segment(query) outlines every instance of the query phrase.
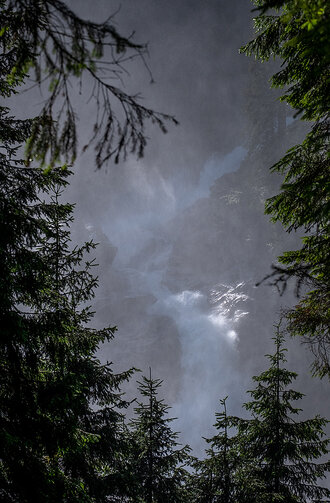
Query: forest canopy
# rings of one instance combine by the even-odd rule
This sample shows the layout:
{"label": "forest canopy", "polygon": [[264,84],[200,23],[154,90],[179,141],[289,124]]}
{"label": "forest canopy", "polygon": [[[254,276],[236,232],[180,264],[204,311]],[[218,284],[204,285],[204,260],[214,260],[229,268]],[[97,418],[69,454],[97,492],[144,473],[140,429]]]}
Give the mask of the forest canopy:
{"label": "forest canopy", "polygon": [[322,377],[330,375],[329,351],[330,347],[330,205],[329,200],[330,182],[329,149],[329,118],[330,6],[326,0],[292,0],[288,1],[258,0],[256,4],[255,30],[257,36],[242,48],[241,52],[267,62],[272,57],[279,59],[281,67],[271,78],[271,86],[285,89],[281,99],[288,103],[302,120],[311,121],[311,129],[302,144],[294,146],[270,169],[282,175],[281,191],[266,201],[266,213],[270,215],[273,222],[279,221],[288,232],[302,231],[301,248],[287,251],[279,258],[280,266],[274,266],[272,275],[273,282],[282,292],[286,287],[288,280],[292,277],[296,282],[296,292],[300,299],[295,308],[287,311],[288,331],[293,335],[300,335],[314,353],[314,373]]}
{"label": "forest canopy", "polygon": [[[91,240],[75,247],[71,239],[74,205],[62,201],[72,174],[68,167],[77,157],[76,115],[72,105],[70,80],[82,85],[85,74],[94,82],[92,94],[97,110],[90,142],[95,144],[97,168],[111,159],[117,162],[132,152],[142,157],[146,143],[145,125],[149,120],[165,131],[165,124],[175,119],[142,106],[136,96],[131,96],[101,76],[104,69],[120,84],[122,66],[137,57],[144,64],[145,47],[119,34],[111,19],[101,24],[82,20],[62,0],[0,0],[0,94],[4,100],[20,92],[30,79],[49,92],[38,117],[16,118],[10,108],[0,105],[0,319],[1,335],[0,358],[0,499],[5,503],[104,503],[109,502],[172,503],[196,502],[241,503],[326,501],[330,494],[321,484],[330,466],[320,458],[327,453],[326,420],[318,416],[300,421],[295,404],[303,395],[290,387],[297,374],[285,368],[285,339],[277,326],[274,341],[274,353],[267,355],[270,367],[254,378],[255,385],[245,406],[249,418],[228,415],[228,398],[220,401],[222,409],[216,416],[215,435],[208,439],[205,460],[196,459],[188,446],[180,446],[166,403],[158,396],[163,382],[151,375],[140,378],[135,410],[130,418],[125,414],[130,404],[121,390],[135,369],[115,373],[110,362],[102,362],[96,353],[103,343],[112,341],[117,327],[94,328],[91,304],[98,281],[93,272],[95,243]],[[328,125],[326,69],[328,64],[328,7],[322,0],[311,4],[299,0],[284,2],[258,1],[257,38],[242,50],[264,59],[276,53],[286,64],[273,79],[274,86],[292,85],[283,97],[313,126],[304,143],[293,148],[273,167],[285,176],[281,192],[268,201],[266,210],[289,231],[301,228],[307,232],[300,249],[281,256],[282,267],[274,269],[274,283],[284,286],[290,277],[298,278],[297,288],[310,287],[296,308],[287,313],[289,332],[307,337],[316,355],[315,372],[322,376],[328,374],[329,260],[327,244],[329,240],[328,161]],[[275,9],[276,14],[267,15],[268,9]]]}

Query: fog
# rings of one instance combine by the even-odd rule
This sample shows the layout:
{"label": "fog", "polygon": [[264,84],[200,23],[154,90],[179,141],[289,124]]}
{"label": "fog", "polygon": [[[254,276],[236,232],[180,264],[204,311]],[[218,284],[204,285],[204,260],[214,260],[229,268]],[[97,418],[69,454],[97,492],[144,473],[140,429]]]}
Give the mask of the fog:
{"label": "fog", "polygon": [[[258,288],[254,285],[269,273],[271,265],[282,251],[296,245],[297,237],[288,235],[264,215],[264,201],[278,190],[279,178],[269,173],[269,168],[285,150],[303,138],[306,127],[292,119],[292,110],[277,101],[278,94],[268,89],[268,69],[238,53],[238,48],[252,36],[251,5],[250,0],[179,0],[124,0],[120,2],[70,0],[70,6],[84,18],[102,21],[121,6],[115,18],[118,29],[123,35],[135,32],[134,40],[149,43],[149,56],[146,61],[155,81],[151,83],[148,69],[139,61],[132,62],[123,76],[125,90],[134,93],[141,92],[145,105],[176,116],[180,125],[170,127],[166,136],[153,128],[148,129],[149,142],[143,159],[138,160],[132,155],[124,161],[96,172],[92,148],[78,157],[67,197],[76,204],[73,240],[78,241],[93,238],[100,243],[97,252],[99,283],[94,305],[96,326],[118,325],[115,341],[100,347],[99,358],[112,361],[116,372],[135,366],[146,374],[151,366],[153,376],[164,380],[162,391],[165,400],[172,408],[171,415],[178,418],[173,427],[181,433],[181,440],[191,444],[196,454],[201,454],[204,448],[202,437],[211,434],[219,399],[229,396],[227,404],[229,414],[244,414],[240,406],[249,398],[245,392],[252,387],[251,377],[267,367],[265,353],[272,351],[273,325],[278,321],[281,308],[296,302],[292,288],[282,297],[265,282]],[[308,349],[297,340],[288,340],[288,366],[301,374],[296,386],[308,395],[302,406],[307,413],[326,415],[329,404],[326,399],[325,383],[311,378],[308,369],[312,359]],[[92,106],[83,95],[79,107],[80,147],[84,144],[90,131]],[[127,390],[129,396],[134,396],[136,387],[134,377]]]}

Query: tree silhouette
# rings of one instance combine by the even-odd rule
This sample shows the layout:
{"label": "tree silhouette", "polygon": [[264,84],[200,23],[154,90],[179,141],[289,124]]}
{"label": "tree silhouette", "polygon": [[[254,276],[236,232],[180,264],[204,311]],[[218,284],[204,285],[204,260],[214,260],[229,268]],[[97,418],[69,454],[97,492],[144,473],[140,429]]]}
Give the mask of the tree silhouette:
{"label": "tree silhouette", "polygon": [[44,166],[53,167],[58,163],[73,163],[77,155],[77,139],[76,114],[73,104],[73,96],[87,87],[90,99],[94,100],[96,113],[92,125],[89,144],[94,142],[96,153],[96,166],[99,168],[111,158],[117,162],[129,152],[135,152],[139,157],[143,156],[147,140],[144,127],[149,121],[159,126],[162,131],[166,132],[165,122],[177,123],[174,118],[147,108],[140,103],[138,95],[129,95],[123,89],[123,78],[130,60],[138,58],[149,72],[145,62],[147,50],[146,46],[134,42],[131,36],[126,37],[121,35],[114,26],[112,17],[100,24],[81,19],[62,0],[24,0],[3,0],[0,5],[0,18],[1,22],[0,43],[2,54],[0,65],[1,73],[6,76],[1,82],[2,94],[6,96],[11,93],[12,86],[20,86],[28,81],[28,77],[34,75],[32,85],[40,86],[46,96],[39,115],[34,119],[27,144],[26,157],[36,159]]}
{"label": "tree silhouette", "polygon": [[5,502],[59,501],[78,502],[114,501],[117,494],[121,491],[120,470],[117,460],[123,442],[121,409],[126,405],[119,394],[120,383],[129,377],[130,371],[115,375],[108,364],[102,365],[94,355],[100,343],[112,338],[116,327],[94,330],[88,326],[93,315],[87,303],[92,297],[97,281],[91,273],[92,262],[84,262],[82,257],[96,246],[91,241],[80,248],[70,248],[70,227],[73,205],[59,203],[60,193],[67,183],[68,171],[58,168],[46,174],[39,168],[31,168],[1,156],[1,239],[0,243],[1,277],[0,323],[2,328],[0,352],[0,433],[1,437],[0,478],[1,500]]}
{"label": "tree silhouette", "polygon": [[232,503],[236,502],[237,489],[235,477],[240,463],[240,455],[238,437],[234,434],[230,434],[230,430],[236,427],[238,419],[227,414],[226,398],[219,401],[224,411],[216,413],[216,422],[214,426],[217,430],[217,434],[205,440],[211,445],[206,451],[206,459],[195,461],[195,468],[196,472],[192,478],[192,483],[193,501],[200,503]]}
{"label": "tree silhouette", "polygon": [[252,501],[265,502],[285,501],[287,503],[317,501],[324,501],[324,497],[330,497],[329,490],[319,485],[319,479],[324,478],[329,468],[329,462],[318,463],[314,462],[327,453],[328,440],[324,439],[324,427],[328,421],[318,416],[314,418],[299,421],[296,417],[302,409],[295,407],[293,403],[302,398],[303,394],[288,387],[298,374],[284,368],[285,358],[284,338],[278,325],[274,340],[275,346],[275,354],[267,356],[270,361],[270,368],[253,378],[256,383],[256,388],[249,393],[253,399],[243,406],[252,413],[252,419],[240,419],[238,426],[238,434],[240,438],[241,461],[244,465],[241,474],[241,479],[245,487],[246,500],[243,494],[239,501],[251,501],[251,493],[255,499]]}
{"label": "tree silhouette", "polygon": [[330,344],[330,307],[329,202],[329,101],[330,25],[329,20],[330,10],[329,3],[325,0],[316,1],[304,0],[253,0],[258,14],[255,19],[256,37],[240,50],[265,62],[276,55],[281,61],[281,66],[271,79],[271,86],[286,89],[281,99],[287,102],[303,120],[312,121],[313,125],[302,144],[292,147],[270,170],[282,174],[282,184],[280,192],[266,201],[266,213],[271,215],[272,221],[280,221],[287,232],[301,231],[303,235],[300,249],[285,251],[279,258],[280,266],[273,266],[273,271],[269,276],[282,294],[291,278],[295,279],[297,296],[304,292],[303,297],[293,309],[287,310],[288,329],[291,334],[302,336],[310,346],[315,356],[313,371],[321,377],[330,376],[329,350]]}
{"label": "tree silhouette", "polygon": [[135,410],[135,416],[130,423],[131,433],[131,470],[133,474],[134,486],[134,493],[131,501],[139,501],[147,503],[165,503],[186,501],[184,497],[184,483],[187,475],[184,468],[189,459],[188,454],[189,450],[188,446],[178,449],[177,434],[172,431],[170,424],[174,419],[167,416],[169,407],[157,397],[162,381],[158,379],[152,379],[150,370],[150,377],[143,376],[138,388],[145,401],[139,402]]}

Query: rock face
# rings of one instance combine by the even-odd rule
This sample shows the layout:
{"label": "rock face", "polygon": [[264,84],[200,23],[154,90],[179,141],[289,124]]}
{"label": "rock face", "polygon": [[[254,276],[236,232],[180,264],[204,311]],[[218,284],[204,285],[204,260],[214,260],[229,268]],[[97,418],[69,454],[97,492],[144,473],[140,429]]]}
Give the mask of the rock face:
{"label": "rock face", "polygon": [[[167,402],[174,406],[174,414],[180,418],[178,429],[186,433],[184,440],[193,443],[192,437],[197,439],[196,450],[200,448],[200,436],[209,434],[219,399],[230,394],[231,402],[231,413],[241,414],[241,406],[252,375],[258,374],[265,364],[263,356],[272,349],[273,324],[277,322],[281,307],[296,301],[291,291],[281,298],[266,282],[258,287],[254,286],[269,273],[271,265],[282,251],[296,246],[298,237],[286,234],[280,225],[271,224],[264,214],[264,200],[279,191],[277,175],[270,175],[266,165],[271,165],[296,139],[299,134],[294,123],[285,136],[274,133],[270,149],[259,145],[247,153],[244,160],[232,166],[232,172],[221,169],[225,174],[213,178],[207,191],[186,187],[177,191],[177,206],[169,213],[164,212],[164,204],[148,202],[152,216],[152,225],[140,229],[144,221],[132,214],[127,229],[135,229],[133,234],[128,233],[124,241],[125,254],[117,243],[111,244],[111,230],[85,229],[86,237],[92,237],[100,243],[98,255],[100,286],[96,297],[95,308],[98,326],[109,325],[109,320],[120,328],[114,341],[100,349],[101,359],[112,361],[119,370],[135,367],[146,373],[151,366],[154,376],[164,379],[163,392]],[[295,341],[287,341],[292,350],[288,355],[289,365],[296,371],[301,371],[304,390],[316,399],[324,393],[322,386],[311,381],[307,374],[309,354]],[[135,386],[134,380],[127,388],[134,397]],[[141,242],[139,232],[145,236]]]}
{"label": "rock face", "polygon": [[262,286],[257,289],[254,284],[260,280],[269,272],[271,263],[275,261],[277,253],[281,247],[282,240],[286,239],[285,233],[278,228],[271,225],[263,213],[265,190],[257,179],[252,185],[247,175],[246,162],[237,172],[224,175],[216,181],[211,188],[209,197],[198,201],[182,213],[176,220],[172,251],[164,277],[163,282],[174,294],[183,291],[201,291],[207,298],[210,309],[212,309],[212,292],[222,292],[222,303],[231,304],[230,290],[240,285],[240,295],[235,296],[235,309],[248,312],[247,316],[242,316],[238,324],[239,328],[238,348],[244,362],[250,364],[255,356],[255,341],[259,339],[259,346],[266,348],[274,319],[274,309],[279,309],[281,301],[269,287]]}
{"label": "rock face", "polygon": [[[297,246],[298,236],[287,234],[279,224],[272,224],[264,213],[264,201],[279,190],[279,179],[265,168],[265,149],[258,148],[249,152],[237,171],[225,174],[216,180],[210,188],[209,197],[198,200],[180,214],[172,224],[172,249],[162,283],[173,293],[184,291],[200,291],[207,298],[208,308],[211,313],[216,309],[223,312],[227,303],[228,308],[225,317],[231,321],[233,329],[237,333],[236,346],[237,353],[236,368],[233,362],[233,372],[237,372],[242,381],[259,371],[263,355],[269,351],[275,323],[278,322],[281,308],[292,304],[295,299],[291,288],[283,298],[266,281],[258,287],[254,286],[271,272],[271,265],[284,250],[293,249]],[[294,124],[284,137],[274,136],[272,143],[273,156],[267,148],[267,160],[271,165],[278,157],[280,150],[285,151],[300,133]],[[307,367],[305,351],[299,347],[299,341],[288,341],[294,348],[294,354],[290,358],[296,359],[295,368],[299,372],[300,367],[305,372]],[[214,297],[218,297],[217,308],[214,304]]]}

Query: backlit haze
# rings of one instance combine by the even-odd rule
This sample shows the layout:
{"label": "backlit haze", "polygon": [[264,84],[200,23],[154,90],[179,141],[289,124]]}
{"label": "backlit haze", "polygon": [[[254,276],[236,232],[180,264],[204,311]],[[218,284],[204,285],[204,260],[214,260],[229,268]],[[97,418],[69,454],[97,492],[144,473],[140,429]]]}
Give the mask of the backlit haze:
{"label": "backlit haze", "polygon": [[[100,347],[100,359],[112,361],[114,370],[121,371],[133,366],[164,380],[162,390],[164,401],[172,406],[171,415],[179,418],[172,427],[182,433],[181,440],[190,443],[197,454],[202,454],[205,445],[201,437],[211,435],[219,400],[228,395],[228,414],[243,414],[241,404],[249,399],[245,391],[252,388],[251,377],[268,367],[264,354],[272,351],[273,326],[278,320],[281,307],[294,303],[293,287],[282,297],[266,283],[255,286],[268,272],[279,254],[294,245],[297,236],[288,236],[263,214],[264,201],[278,189],[279,180],[268,169],[289,147],[302,139],[306,126],[292,120],[292,110],[277,101],[278,94],[268,89],[268,67],[257,63],[238,53],[239,47],[252,37],[251,4],[249,0],[136,0],[108,1],[71,0],[69,5],[82,17],[101,22],[118,9],[115,19],[117,30],[125,36],[135,32],[134,41],[149,43],[149,56],[145,60],[154,80],[152,84],[147,68],[139,60],[127,65],[128,74],[123,73],[124,91],[142,94],[143,103],[154,109],[175,115],[180,126],[170,126],[166,136],[150,127],[148,131],[149,140],[144,159],[138,160],[132,155],[125,161],[96,172],[92,148],[78,158],[66,198],[76,203],[73,237],[76,242],[92,238],[100,244],[96,253],[100,286],[95,294],[95,326],[118,325],[115,341]],[[310,352],[296,340],[288,340],[288,367],[300,374],[295,387],[308,395],[302,405],[306,415],[327,414],[326,384],[309,376]],[[88,138],[93,104],[87,102],[88,92],[81,94],[78,109],[81,147]],[[135,378],[127,387],[129,396],[135,396]],[[34,105],[29,104],[29,112],[37,112],[37,97]]]}

